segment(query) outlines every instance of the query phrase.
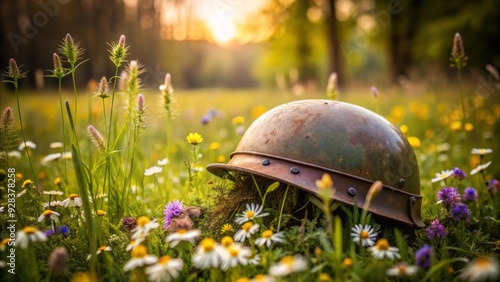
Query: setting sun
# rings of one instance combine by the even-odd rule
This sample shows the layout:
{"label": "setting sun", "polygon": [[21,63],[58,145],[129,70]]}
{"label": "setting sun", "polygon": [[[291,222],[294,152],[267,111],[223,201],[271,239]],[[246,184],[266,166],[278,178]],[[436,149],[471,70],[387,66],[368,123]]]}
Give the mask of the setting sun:
{"label": "setting sun", "polygon": [[209,22],[208,21],[207,25],[214,41],[220,44],[224,44],[229,42],[233,40],[237,34],[237,30],[233,22],[225,22],[217,20],[214,20]]}

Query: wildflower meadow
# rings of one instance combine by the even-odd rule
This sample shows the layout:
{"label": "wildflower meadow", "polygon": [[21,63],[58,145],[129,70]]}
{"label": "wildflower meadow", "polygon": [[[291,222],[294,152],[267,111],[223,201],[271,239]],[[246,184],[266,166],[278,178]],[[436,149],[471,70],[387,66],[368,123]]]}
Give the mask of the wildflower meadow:
{"label": "wildflower meadow", "polygon": [[[0,145],[0,281],[421,281],[498,281],[500,277],[500,168],[497,157],[500,147],[500,78],[497,69],[488,64],[482,74],[484,83],[478,86],[466,81],[462,73],[469,61],[458,33],[450,41],[452,84],[427,89],[419,97],[400,90],[373,87],[345,93],[337,88],[334,74],[321,91],[297,96],[272,90],[175,90],[176,77],[166,74],[163,83],[146,89],[142,79],[148,75],[140,60],[136,60],[124,35],[113,42],[94,47],[108,49],[108,62],[116,71],[102,74],[102,78],[89,89],[78,87],[75,81],[81,65],[96,63],[81,49],[77,34],[63,36],[60,42],[46,42],[54,46],[54,54],[37,54],[53,58],[43,76],[58,85],[58,90],[36,94],[22,88],[22,82],[29,70],[14,58],[0,64],[6,68],[2,82],[13,91],[1,96]],[[296,195],[296,188],[248,176],[244,180],[220,178],[208,172],[205,167],[212,163],[226,163],[249,125],[265,112],[281,104],[300,99],[334,99],[362,106],[383,116],[402,132],[415,152],[420,170],[420,193],[423,197],[421,213],[426,227],[418,228],[382,221],[367,211],[371,201],[378,196],[383,183],[374,182],[362,208],[350,207],[332,199],[336,184],[327,172],[316,181],[317,194],[306,196],[304,207],[289,206]],[[245,192],[237,196],[243,200],[234,205],[230,200],[231,191],[243,187]]]}

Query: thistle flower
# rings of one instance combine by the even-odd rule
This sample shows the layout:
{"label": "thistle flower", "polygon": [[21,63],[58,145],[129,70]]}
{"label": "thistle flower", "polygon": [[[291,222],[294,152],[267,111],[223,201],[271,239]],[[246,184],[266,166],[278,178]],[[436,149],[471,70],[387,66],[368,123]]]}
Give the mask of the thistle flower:
{"label": "thistle flower", "polygon": [[418,250],[415,254],[415,260],[417,265],[423,268],[429,268],[432,258],[433,252],[432,247],[426,244]]}
{"label": "thistle flower", "polygon": [[98,84],[97,89],[95,93],[95,95],[103,99],[107,98],[110,96],[109,93],[109,84],[106,77],[104,76],[103,76]]}
{"label": "thistle flower", "polygon": [[466,202],[472,201],[476,201],[478,200],[478,196],[477,192],[474,188],[470,187],[466,187],[464,190],[464,195],[463,200]]}
{"label": "thistle flower", "polygon": [[88,128],[87,128],[92,142],[101,152],[105,152],[106,150],[106,143],[104,138],[100,132],[91,125],[89,125]]}
{"label": "thistle flower", "polygon": [[62,247],[58,247],[50,254],[48,264],[49,268],[53,274],[53,275],[57,276],[61,276],[65,275],[68,271],[68,253],[66,249]]}
{"label": "thistle flower", "polygon": [[437,204],[443,203],[446,207],[450,207],[460,202],[461,198],[459,193],[457,189],[453,187],[446,187],[442,189],[437,193],[438,200]]}
{"label": "thistle flower", "polygon": [[467,176],[464,171],[463,171],[457,167],[455,167],[452,169],[452,173],[451,176],[456,179],[461,180],[467,177]]}
{"label": "thistle flower", "polygon": [[136,228],[137,220],[134,218],[130,217],[126,217],[122,219],[124,229],[130,231]]}
{"label": "thistle flower", "polygon": [[121,35],[118,41],[118,42],[107,43],[110,47],[109,54],[110,52],[110,59],[116,67],[119,67],[124,61],[128,53],[129,46],[126,43],[126,39],[124,35]]}
{"label": "thistle flower", "polygon": [[133,61],[130,61],[126,69],[127,76],[126,85],[126,90],[130,95],[134,95],[138,94],[142,84],[141,79],[138,77],[143,73],[144,73],[143,65],[141,64],[136,60],[131,60]]}
{"label": "thistle flower", "polygon": [[441,239],[445,237],[446,237],[446,231],[445,227],[441,224],[440,223],[438,219],[434,219],[436,220],[433,220],[430,226],[429,226],[425,229],[427,237],[432,240],[432,239],[436,238]]}
{"label": "thistle flower", "polygon": [[492,197],[493,196],[496,195],[500,190],[500,181],[499,181],[496,179],[492,179],[487,183],[488,189],[488,191]]}
{"label": "thistle flower", "polygon": [[456,203],[458,204],[455,204],[450,213],[452,217],[455,221],[463,220],[468,221],[470,221],[470,212],[466,205],[461,203]]}
{"label": "thistle flower", "polygon": [[11,78],[16,87],[17,87],[17,80],[18,80],[25,77],[27,72],[22,72],[21,69],[22,66],[18,66],[16,60],[12,58],[10,59],[9,60],[9,65],[7,68],[6,73],[4,76]]}
{"label": "thistle flower", "polygon": [[70,64],[72,70],[74,67],[76,63],[81,57],[84,51],[79,45],[79,43],[75,43],[73,39],[69,33],[68,33],[63,40],[60,45],[58,49],[58,52],[65,57],[66,61]]}
{"label": "thistle flower", "polygon": [[62,66],[61,60],[58,54],[57,53],[53,53],[53,63],[54,67],[52,72],[54,77],[61,79],[65,76],[64,70]]}
{"label": "thistle flower", "polygon": [[146,121],[145,116],[145,112],[146,110],[144,102],[144,98],[143,94],[138,94],[137,98],[136,113],[134,120],[136,130],[140,131],[146,127],[145,125]]}
{"label": "thistle flower", "polygon": [[16,141],[15,135],[16,129],[14,121],[14,117],[12,108],[7,107],[3,112],[0,118],[0,151],[8,152],[13,148]]}
{"label": "thistle flower", "polygon": [[169,227],[171,219],[180,215],[182,211],[182,202],[178,200],[173,200],[165,205],[163,212],[164,216],[164,224],[163,229],[165,230]]}
{"label": "thistle flower", "polygon": [[466,66],[466,62],[468,58],[465,53],[463,42],[461,35],[457,32],[454,37],[452,49],[451,56],[450,60],[452,61],[451,67],[456,67],[459,69],[465,66]]}
{"label": "thistle flower", "polygon": [[373,85],[370,89],[375,98],[377,98],[379,93],[377,88],[374,86]]}

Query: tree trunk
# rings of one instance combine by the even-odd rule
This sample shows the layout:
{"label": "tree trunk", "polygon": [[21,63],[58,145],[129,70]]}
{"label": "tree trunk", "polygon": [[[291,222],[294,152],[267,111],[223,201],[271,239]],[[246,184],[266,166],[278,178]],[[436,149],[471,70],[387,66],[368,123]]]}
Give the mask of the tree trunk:
{"label": "tree trunk", "polygon": [[329,56],[329,69],[330,73],[335,72],[337,75],[337,83],[339,87],[343,86],[344,82],[344,78],[342,65],[340,57],[340,42],[339,37],[338,22],[335,15],[336,13],[335,0],[329,0],[330,16],[327,20],[328,24],[328,28]]}

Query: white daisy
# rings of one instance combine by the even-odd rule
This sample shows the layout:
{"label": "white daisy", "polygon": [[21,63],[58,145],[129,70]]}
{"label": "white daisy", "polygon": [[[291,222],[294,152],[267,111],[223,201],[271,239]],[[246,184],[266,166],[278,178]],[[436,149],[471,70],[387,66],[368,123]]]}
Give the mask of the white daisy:
{"label": "white daisy", "polygon": [[252,204],[246,204],[246,210],[243,212],[241,214],[235,221],[236,223],[241,224],[254,219],[255,218],[264,217],[270,214],[268,213],[262,213],[263,208],[264,207],[258,204],[250,203]]}
{"label": "white daisy", "polygon": [[63,148],[63,143],[61,142],[53,142],[51,143],[50,143],[49,147],[53,149]]}
{"label": "white daisy", "polygon": [[181,241],[187,241],[193,244],[194,244],[196,238],[200,236],[202,231],[194,229],[192,230],[179,229],[178,231],[170,234],[166,237],[166,241],[169,243],[169,248],[173,248],[178,245]]}
{"label": "white daisy", "polygon": [[280,276],[278,277],[286,276],[294,272],[298,272],[307,269],[307,261],[303,256],[299,255],[293,256],[286,256],[282,258],[279,262],[273,265],[269,269],[269,274],[273,276]]}
{"label": "white daisy", "polygon": [[242,228],[236,232],[234,236],[234,240],[239,242],[243,242],[246,240],[245,239],[249,238],[259,230],[259,226],[258,224],[254,224],[250,221],[243,223]]}
{"label": "white daisy", "polygon": [[64,200],[60,203],[61,206],[66,207],[70,206],[71,207],[78,207],[82,206],[83,203],[81,198],[77,195],[79,194],[71,193],[68,198]]}
{"label": "white daisy", "polygon": [[20,152],[18,151],[10,151],[8,154],[9,157],[18,158],[16,159],[21,159],[22,156]]}
{"label": "white daisy", "polygon": [[471,150],[471,154],[480,155],[484,155],[489,154],[493,152],[493,150],[489,148],[474,148]]}
{"label": "white daisy", "polygon": [[360,241],[363,247],[369,246],[373,246],[375,242],[375,240],[378,234],[375,230],[374,228],[369,225],[356,224],[351,230],[352,230],[351,236],[353,237],[353,242],[358,243],[359,245]]}
{"label": "white daisy", "polygon": [[248,264],[251,265],[259,265],[261,260],[260,256],[258,255],[260,254],[254,254],[254,255],[249,257],[248,260]]}
{"label": "white daisy", "polygon": [[192,257],[192,261],[195,267],[200,269],[204,269],[214,267],[219,267],[221,260],[221,247],[214,239],[210,238],[204,238],[196,248]]}
{"label": "white daisy", "polygon": [[413,275],[417,273],[419,268],[415,265],[409,265],[406,263],[400,263],[386,270],[386,274],[389,276],[409,276]]}
{"label": "white daisy", "polygon": [[39,218],[38,221],[39,222],[43,221],[45,218],[49,218],[56,222],[58,221],[58,216],[61,215],[57,212],[53,211],[49,209],[47,210],[45,210]]}
{"label": "white daisy", "polygon": [[41,160],[41,164],[42,166],[46,166],[50,164],[52,162],[62,157],[62,154],[60,153],[54,153],[46,156]]}
{"label": "white daisy", "polygon": [[1,241],[0,242],[0,251],[4,251],[10,242],[11,240],[10,238],[6,238]]}
{"label": "white daisy", "polygon": [[470,262],[467,265],[462,271],[460,278],[469,281],[497,281],[500,277],[500,267],[497,261],[493,258],[485,256],[481,256]]}
{"label": "white daisy", "polygon": [[386,239],[382,238],[383,239],[379,239],[376,243],[375,246],[368,248],[368,249],[376,259],[382,259],[386,257],[391,260],[395,258],[400,258],[399,251],[399,249],[395,247],[390,246],[390,245]]}
{"label": "white daisy", "polygon": [[148,217],[144,216],[142,216],[137,219],[137,227],[132,230],[133,234],[131,238],[134,239],[141,237],[145,237],[149,235],[150,231],[159,227],[159,222],[158,224],[157,219],[153,219],[152,222]]}
{"label": "white daisy", "polygon": [[63,192],[62,191],[58,191],[53,190],[49,191],[43,191],[43,194],[46,195],[63,195]]}
{"label": "white daisy", "polygon": [[273,233],[273,231],[269,230],[265,230],[265,231],[261,233],[261,237],[260,237],[255,240],[255,244],[259,246],[267,245],[265,246],[270,247],[272,243],[284,242],[285,240],[283,231],[277,233]]}
{"label": "white daisy", "polygon": [[146,247],[142,245],[138,246],[132,250],[131,254],[132,258],[124,265],[124,271],[129,271],[135,269],[135,268],[153,264],[157,262],[158,260],[157,256],[152,255],[148,255]]}
{"label": "white daisy", "polygon": [[1,206],[0,209],[0,213],[3,213],[5,207]]}
{"label": "white daisy", "polygon": [[168,164],[169,164],[169,160],[167,158],[163,158],[165,159],[159,160],[157,161],[157,165],[160,166],[164,166]]}
{"label": "white daisy", "polygon": [[7,264],[3,261],[0,261],[0,268],[4,268],[6,265]]}
{"label": "white daisy", "polygon": [[146,169],[144,173],[145,176],[150,176],[161,173],[163,170],[164,169],[160,166],[153,166],[153,167]]}
{"label": "white daisy", "polygon": [[178,258],[172,258],[167,255],[159,258],[158,262],[154,265],[150,266],[146,269],[146,273],[148,276],[150,281],[170,281],[178,277],[180,272],[183,268],[184,264],[183,260]]}
{"label": "white daisy", "polygon": [[34,142],[30,141],[26,141],[26,143],[24,143],[24,142],[19,145],[18,150],[21,151],[25,149],[27,147],[32,149],[36,149],[36,144]]}
{"label": "white daisy", "polygon": [[29,242],[46,241],[47,239],[46,235],[45,234],[34,227],[30,226],[27,226],[21,230],[16,233],[16,239],[15,244],[16,248],[18,246],[22,248],[22,249],[26,249],[28,246]]}
{"label": "white daisy", "polygon": [[72,153],[68,151],[69,152],[63,152],[62,155],[63,159],[71,159],[72,157]]}
{"label": "white daisy", "polygon": [[453,174],[453,170],[444,170],[439,173],[436,173],[436,177],[432,179],[431,180],[432,183],[437,182],[441,180],[445,179],[449,177]]}
{"label": "white daisy", "polygon": [[479,165],[475,168],[472,170],[471,169],[470,175],[473,175],[485,169],[490,165],[491,165],[492,161],[488,161],[490,162],[480,165]]}
{"label": "white daisy", "polygon": [[27,189],[24,189],[24,190],[16,194],[16,197],[20,197],[27,193]]}
{"label": "white daisy", "polygon": [[234,243],[229,246],[224,248],[224,252],[221,252],[221,256],[222,260],[220,268],[225,271],[230,268],[234,267],[238,265],[247,265],[250,258],[252,254],[252,250],[248,247],[244,246],[239,243]]}
{"label": "white daisy", "polygon": [[[96,255],[98,255],[104,252],[108,252],[112,250],[112,248],[108,246],[104,245],[100,247],[99,247],[96,252]],[[88,260],[91,258],[91,254],[90,253],[87,257],[87,261]]]}
{"label": "white daisy", "polygon": [[127,245],[126,250],[126,251],[130,251],[140,245],[145,239],[145,237],[141,237],[131,240],[129,244]]}
{"label": "white daisy", "polygon": [[44,203],[43,206],[45,208],[56,207],[60,205],[61,201],[52,201],[49,203]]}

